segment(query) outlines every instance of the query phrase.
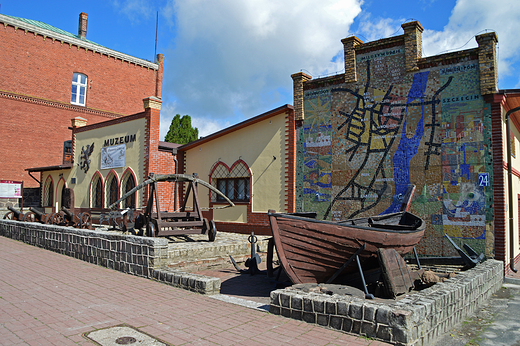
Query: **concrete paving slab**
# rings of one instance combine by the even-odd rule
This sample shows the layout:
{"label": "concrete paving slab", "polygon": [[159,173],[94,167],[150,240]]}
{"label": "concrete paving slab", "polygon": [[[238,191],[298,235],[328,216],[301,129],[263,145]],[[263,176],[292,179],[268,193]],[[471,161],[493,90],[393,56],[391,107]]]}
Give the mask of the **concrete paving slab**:
{"label": "concrete paving slab", "polygon": [[116,326],[102,329],[87,333],[85,333],[85,337],[94,341],[103,346],[135,345],[146,346],[166,346],[168,345],[146,334],[141,332],[134,328],[127,326]]}

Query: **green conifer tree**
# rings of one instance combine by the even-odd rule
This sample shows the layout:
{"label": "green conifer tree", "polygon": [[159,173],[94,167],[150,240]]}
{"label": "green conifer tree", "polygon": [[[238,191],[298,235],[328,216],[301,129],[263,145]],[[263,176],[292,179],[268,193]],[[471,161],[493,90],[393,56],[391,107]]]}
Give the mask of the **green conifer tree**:
{"label": "green conifer tree", "polygon": [[198,139],[198,129],[191,126],[191,118],[188,114],[181,117],[179,114],[176,114],[172,121],[168,132],[165,137],[166,142],[181,144],[186,144],[190,142],[194,141]]}

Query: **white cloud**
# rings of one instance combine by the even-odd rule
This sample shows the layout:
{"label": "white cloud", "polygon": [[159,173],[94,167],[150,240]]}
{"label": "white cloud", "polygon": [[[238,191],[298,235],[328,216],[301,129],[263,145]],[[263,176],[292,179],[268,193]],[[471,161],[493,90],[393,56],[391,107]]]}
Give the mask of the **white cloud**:
{"label": "white cloud", "polygon": [[520,15],[520,3],[516,0],[489,1],[485,0],[458,0],[452,12],[448,23],[441,32],[426,30],[423,35],[423,49],[426,56],[442,53],[448,50],[473,48],[477,46],[474,36],[489,31],[495,31],[499,39],[498,50],[498,57],[499,87],[503,88],[500,84],[500,80],[513,74],[518,75],[518,71],[513,65],[520,62],[517,52],[520,48],[520,28],[518,19]]}
{"label": "white cloud", "polygon": [[223,121],[219,119],[208,119],[198,117],[200,118],[192,118],[192,126],[197,128],[199,131],[199,137],[205,137],[221,130],[235,124],[232,124],[227,121]]}
{"label": "white cloud", "polygon": [[[316,77],[344,71],[341,39],[352,34],[349,29],[356,17],[360,16],[358,32],[353,32],[366,42],[402,33],[401,26],[405,19],[373,17],[369,12],[361,12],[362,0],[324,0],[318,3],[311,0],[250,0],[246,1],[224,0],[193,0],[187,1],[165,0],[153,0],[161,2],[161,18],[172,33],[168,48],[163,50],[166,58],[163,85],[164,99],[175,99],[177,103],[163,106],[163,123],[161,129],[161,138],[166,133],[169,122],[175,113],[190,115],[201,136],[205,136],[213,132],[287,103],[292,103],[292,82],[290,75],[301,70]],[[450,15],[449,21],[442,31],[425,30],[423,34],[423,48],[425,56],[440,54],[448,50],[477,47],[474,36],[486,29],[495,29],[499,38],[499,76],[501,80],[516,73],[514,84],[518,83],[518,73],[514,65],[520,61],[516,54],[520,47],[519,24],[520,6],[517,0],[502,0],[491,2],[484,0],[458,0]],[[144,4],[144,0],[130,0],[122,9],[135,12]],[[434,1],[424,0],[426,6],[431,6]],[[519,87],[513,85],[506,88]]]}
{"label": "white cloud", "polygon": [[153,7],[153,2],[145,0],[112,0],[112,5],[120,12],[126,15],[131,21],[135,23],[139,23],[142,17],[147,18],[151,17],[157,9]]}
{"label": "white cloud", "polygon": [[168,131],[172,120],[175,115],[177,114],[176,110],[176,106],[175,102],[170,103],[164,102],[161,107],[160,131],[159,137],[161,141],[164,141],[164,138]]}
{"label": "white cloud", "polygon": [[220,1],[196,0],[175,2],[172,6],[176,17],[176,37],[170,50],[165,52],[166,59],[164,82],[164,89],[174,94],[179,110],[195,118],[202,117],[218,119],[234,117],[241,121],[240,115],[248,118],[268,111],[265,100],[269,100],[268,107],[274,108],[288,102],[292,104],[292,96],[288,101],[287,94],[292,95],[292,82],[290,75],[304,68],[315,76],[343,70],[343,61],[331,62],[332,58],[342,51],[341,39],[349,35],[349,27],[360,12],[360,1],[354,0],[337,1],[325,0],[318,3],[311,0],[280,1],[276,0]]}
{"label": "white cloud", "polygon": [[354,33],[354,35],[366,42],[377,40],[397,35],[404,34],[401,25],[406,20],[400,19],[382,18],[372,19],[370,13],[363,13],[359,19],[360,23],[359,27],[360,33]]}

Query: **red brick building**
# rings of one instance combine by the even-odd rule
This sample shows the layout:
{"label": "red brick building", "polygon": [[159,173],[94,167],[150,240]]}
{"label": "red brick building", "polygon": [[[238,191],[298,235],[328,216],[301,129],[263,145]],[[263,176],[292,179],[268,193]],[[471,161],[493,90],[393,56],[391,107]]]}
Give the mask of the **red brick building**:
{"label": "red brick building", "polygon": [[153,96],[161,99],[164,55],[158,54],[156,63],[151,62],[115,51],[86,39],[87,29],[87,14],[81,12],[77,36],[42,22],[0,14],[0,58],[2,69],[0,76],[0,120],[2,124],[0,134],[0,180],[24,181],[24,187],[39,187],[39,183],[24,170],[28,167],[45,166],[62,162],[64,142],[71,139],[70,120],[80,116],[92,124],[106,121],[130,114],[142,112],[142,99]]}

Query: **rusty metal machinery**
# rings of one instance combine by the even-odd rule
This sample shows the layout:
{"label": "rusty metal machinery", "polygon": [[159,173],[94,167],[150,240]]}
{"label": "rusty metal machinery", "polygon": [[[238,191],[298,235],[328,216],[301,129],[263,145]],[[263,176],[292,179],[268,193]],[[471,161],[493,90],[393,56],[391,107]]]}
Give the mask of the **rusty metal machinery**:
{"label": "rusty metal machinery", "polygon": [[9,212],[5,214],[3,218],[9,220],[23,221],[25,214],[21,211],[17,210],[14,208],[10,206],[8,206]]}
{"label": "rusty metal machinery", "polygon": [[125,233],[128,232],[135,235],[137,234],[135,230],[134,223],[136,211],[130,208],[128,208],[121,210],[113,210],[106,214],[101,214],[99,219],[99,223],[101,224],[106,222],[110,225],[111,229],[116,229],[120,230]]}
{"label": "rusty metal machinery", "polygon": [[4,215],[4,219],[28,222],[39,222],[45,224],[50,224],[64,226],[70,226],[85,229],[93,229],[90,213],[84,212],[76,215],[70,210],[68,208],[62,207],[61,211],[56,213],[45,213],[37,209],[30,207],[30,212],[24,213],[9,206],[8,208],[10,211]]}
{"label": "rusty metal machinery", "polygon": [[28,222],[37,222],[45,224],[52,224],[52,213],[45,213],[35,208],[31,207],[29,207],[30,212],[26,213],[24,217],[23,221]]}
{"label": "rusty metal machinery", "polygon": [[67,208],[63,207],[62,206],[61,210],[63,217],[63,222],[68,226],[72,226],[76,228],[87,229],[92,229],[92,222],[91,218],[90,213],[86,212],[80,213],[77,215]]}

